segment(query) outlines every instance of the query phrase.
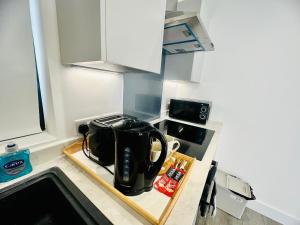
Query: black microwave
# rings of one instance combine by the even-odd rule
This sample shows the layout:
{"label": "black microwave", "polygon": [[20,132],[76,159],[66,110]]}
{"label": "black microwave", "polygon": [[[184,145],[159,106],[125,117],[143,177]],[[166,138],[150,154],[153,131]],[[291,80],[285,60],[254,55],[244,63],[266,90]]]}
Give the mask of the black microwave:
{"label": "black microwave", "polygon": [[178,99],[171,99],[170,102],[169,113],[169,117],[176,119],[187,121],[195,123],[204,124],[208,121],[211,108],[211,102],[207,101],[190,100]]}

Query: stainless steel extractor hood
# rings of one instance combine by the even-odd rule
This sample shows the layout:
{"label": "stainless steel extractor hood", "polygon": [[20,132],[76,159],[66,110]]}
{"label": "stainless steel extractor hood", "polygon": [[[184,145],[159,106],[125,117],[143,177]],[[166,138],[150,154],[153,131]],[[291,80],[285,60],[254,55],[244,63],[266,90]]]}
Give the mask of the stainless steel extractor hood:
{"label": "stainless steel extractor hood", "polygon": [[165,26],[164,35],[163,49],[165,54],[173,54],[188,53],[198,51],[214,51],[214,46],[209,37],[208,34],[197,13],[192,12],[178,11],[167,11],[166,14]]}

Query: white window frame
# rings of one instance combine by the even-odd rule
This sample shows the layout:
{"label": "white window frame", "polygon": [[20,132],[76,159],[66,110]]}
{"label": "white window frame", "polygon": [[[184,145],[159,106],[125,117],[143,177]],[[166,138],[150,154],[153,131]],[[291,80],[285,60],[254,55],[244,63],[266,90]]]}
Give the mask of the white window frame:
{"label": "white window frame", "polygon": [[46,129],[42,133],[30,135],[25,137],[16,138],[11,140],[0,142],[0,153],[2,153],[6,144],[13,141],[17,143],[20,148],[30,148],[31,152],[42,150],[44,146],[66,143],[76,139],[76,137],[66,139],[63,97],[61,95],[62,92],[60,74],[61,67],[60,63],[52,62],[53,58],[53,54],[58,54],[59,50],[52,46],[51,45],[51,38],[53,38],[53,32],[52,28],[57,26],[51,26],[54,16],[56,21],[56,15],[49,15],[49,10],[47,10],[47,1],[34,0],[30,0],[30,8],[32,27],[33,38],[34,42],[37,68],[39,79]]}

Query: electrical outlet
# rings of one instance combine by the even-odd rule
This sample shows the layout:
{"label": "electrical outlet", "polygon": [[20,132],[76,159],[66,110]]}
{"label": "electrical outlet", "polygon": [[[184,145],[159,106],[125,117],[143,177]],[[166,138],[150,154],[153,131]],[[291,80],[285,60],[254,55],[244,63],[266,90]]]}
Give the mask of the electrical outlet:
{"label": "electrical outlet", "polygon": [[115,112],[113,113],[109,113],[103,114],[96,116],[88,117],[80,119],[78,119],[74,121],[75,123],[75,129],[77,136],[81,137],[82,136],[79,132],[78,134],[78,129],[79,125],[83,124],[87,124],[87,126],[90,122],[91,121],[95,119],[107,116],[109,116],[117,114],[123,114],[119,112]]}

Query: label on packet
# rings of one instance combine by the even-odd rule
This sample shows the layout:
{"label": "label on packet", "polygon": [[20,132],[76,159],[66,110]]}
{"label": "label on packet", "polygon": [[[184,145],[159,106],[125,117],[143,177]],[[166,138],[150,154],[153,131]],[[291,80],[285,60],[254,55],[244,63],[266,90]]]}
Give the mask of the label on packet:
{"label": "label on packet", "polygon": [[160,192],[170,197],[172,197],[176,190],[178,186],[180,180],[181,180],[185,173],[185,171],[179,168],[175,168],[175,167],[173,164],[166,173],[154,183],[154,187]]}
{"label": "label on packet", "polygon": [[184,170],[180,169],[178,169],[174,175],[165,186],[165,189],[164,194],[170,197],[172,197],[177,189],[178,186],[180,181],[183,177],[185,173]]}
{"label": "label on packet", "polygon": [[165,185],[168,183],[171,178],[176,172],[176,170],[175,165],[172,165],[165,174],[158,179],[154,184],[154,187],[159,191],[162,193],[164,193],[165,189]]}

